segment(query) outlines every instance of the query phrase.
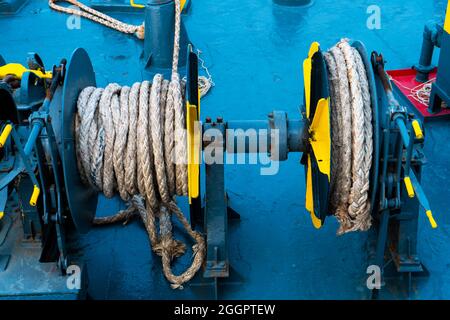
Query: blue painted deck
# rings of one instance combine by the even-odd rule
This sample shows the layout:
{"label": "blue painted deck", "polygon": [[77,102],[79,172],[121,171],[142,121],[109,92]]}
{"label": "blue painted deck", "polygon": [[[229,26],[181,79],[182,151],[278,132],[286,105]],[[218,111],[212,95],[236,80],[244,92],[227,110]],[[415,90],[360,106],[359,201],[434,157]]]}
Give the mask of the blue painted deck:
{"label": "blue painted deck", "polygon": [[[447,1],[442,0],[376,1],[382,11],[382,29],[373,31],[366,28],[366,8],[375,1],[317,0],[310,8],[296,8],[273,5],[271,0],[234,0],[222,1],[192,0],[191,12],[184,18],[191,40],[200,49],[216,85],[202,101],[202,116],[222,116],[226,119],[264,119],[272,109],[286,110],[291,118],[298,117],[303,95],[302,71],[301,64],[312,41],[319,41],[324,48],[331,46],[342,37],[362,40],[370,50],[381,51],[388,61],[388,69],[411,67],[418,59],[424,25],[428,20],[443,18]],[[290,154],[287,162],[281,163],[279,175],[273,176],[259,176],[259,166],[226,166],[226,184],[233,206],[242,216],[241,222],[233,222],[230,228],[230,262],[245,280],[242,285],[225,291],[223,297],[231,299],[367,299],[368,294],[365,284],[366,255],[365,232],[336,237],[337,222],[330,218],[319,232],[314,229],[304,208],[304,168],[299,164],[300,154]],[[75,47],[84,47],[91,56],[99,85],[114,82],[128,84],[142,80],[139,69],[140,41],[84,20],[80,30],[67,30],[66,25],[67,16],[53,12],[47,6],[47,1],[30,1],[16,16],[0,17],[2,40],[0,52],[8,62],[24,62],[28,51],[38,52],[49,66],[70,55]],[[120,225],[95,229],[81,239],[90,277],[89,295],[95,299],[174,299],[199,297],[188,287],[182,291],[173,291],[162,275],[160,258],[151,254],[146,233],[141,222],[136,220],[125,227]],[[424,185],[440,227],[432,231],[423,215],[420,220],[419,255],[431,274],[429,278],[415,284],[414,299],[450,299],[450,218],[448,214],[450,187],[450,152],[447,142],[450,138],[449,122],[427,124],[426,151],[429,162],[424,171]],[[97,215],[113,214],[121,206],[118,202],[101,200]],[[392,286],[381,293],[384,298],[406,298],[405,293]],[[140,25],[142,17],[138,15],[115,15],[121,19]],[[181,260],[176,269],[185,266]],[[186,202],[183,198],[182,203],[186,213]]]}

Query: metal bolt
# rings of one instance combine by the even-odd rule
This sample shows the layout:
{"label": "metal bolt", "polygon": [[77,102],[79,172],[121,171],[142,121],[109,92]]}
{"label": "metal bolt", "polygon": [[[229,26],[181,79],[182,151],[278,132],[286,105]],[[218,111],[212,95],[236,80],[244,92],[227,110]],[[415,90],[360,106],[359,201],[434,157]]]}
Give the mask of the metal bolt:
{"label": "metal bolt", "polygon": [[217,117],[217,121],[216,119],[217,123],[222,123],[223,122],[223,118],[221,117]]}
{"label": "metal bolt", "polygon": [[211,123],[211,118],[210,117],[206,117],[205,122],[207,123]]}

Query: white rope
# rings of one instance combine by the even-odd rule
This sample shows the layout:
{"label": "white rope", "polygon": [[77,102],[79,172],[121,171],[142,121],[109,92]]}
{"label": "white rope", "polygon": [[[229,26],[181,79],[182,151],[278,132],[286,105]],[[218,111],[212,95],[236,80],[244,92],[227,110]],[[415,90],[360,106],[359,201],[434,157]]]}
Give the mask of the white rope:
{"label": "white rope", "polygon": [[[197,53],[198,59],[201,63],[201,67],[205,72],[207,76],[199,76],[198,79],[198,85],[200,92],[200,96],[204,96],[208,93],[211,88],[215,86],[211,73],[210,73],[208,68],[205,64],[205,62],[201,57],[202,51],[199,49],[197,49]],[[187,80],[187,78],[185,77],[184,76],[182,80],[184,84]]]}
{"label": "white rope", "polygon": [[390,79],[398,86],[404,89],[410,93],[406,96],[413,98],[412,99],[426,107],[428,107],[430,101],[430,97],[432,88],[432,84],[436,81],[436,78],[433,78],[424,83],[422,83],[412,88],[406,86],[399,81],[390,76]]}
{"label": "white rope", "polygon": [[[92,8],[76,0],[49,0],[48,4],[50,8],[56,11],[73,15],[77,15],[98,23],[118,31],[128,34],[134,34],[139,39],[143,40],[145,36],[145,27],[144,23],[138,26],[124,23]],[[197,52],[202,69],[206,72],[207,76],[198,76],[198,84],[201,96],[204,97],[215,84],[209,71],[205,64],[204,60],[200,58],[201,51],[197,48]],[[173,61],[172,66],[175,73],[178,71],[179,49],[174,51]],[[181,7],[176,5],[175,18],[175,24],[181,24]],[[67,2],[79,8],[78,10],[68,7],[61,6],[56,4],[58,2]],[[179,29],[175,31],[174,45],[179,48],[179,41],[180,33]],[[186,78],[184,77],[182,82],[186,82]]]}
{"label": "white rope", "polygon": [[[143,40],[145,36],[145,27],[144,23],[138,26],[125,23],[111,17],[87,6],[76,0],[49,0],[48,4],[50,8],[56,11],[73,15],[77,15],[98,23],[118,31],[128,34],[134,34],[139,39]],[[201,67],[205,70],[207,77],[203,76],[198,76],[198,83],[201,96],[205,96],[215,84],[209,71],[204,62],[200,57],[201,51],[197,49],[198,56],[201,63]],[[176,72],[178,68],[178,61],[179,51],[175,50],[173,60],[174,62],[173,67]],[[79,8],[79,10],[57,5],[56,2],[67,2]],[[180,7],[176,7],[175,18],[178,19],[175,23],[180,23],[181,11]],[[179,30],[175,38],[176,45],[179,46]],[[184,83],[187,78],[183,78]]]}
{"label": "white rope", "polygon": [[343,40],[324,54],[329,75],[331,102],[332,140],[332,161],[330,209],[334,211],[340,223],[339,234],[358,230],[363,231],[370,228],[371,223],[369,191],[370,183],[370,171],[372,162],[373,144],[372,114],[370,94],[366,71],[361,57],[358,51],[350,46],[346,40]]}
{"label": "white rope", "polygon": [[[124,33],[129,34],[133,34],[139,39],[144,39],[145,33],[144,23],[138,26],[125,23],[111,17],[87,6],[80,2],[75,0],[49,0],[48,3],[50,8],[56,11],[66,13],[72,15],[76,15],[90,20],[96,22],[105,26]],[[61,6],[56,4],[58,2],[65,2],[69,3],[74,6],[78,7],[80,9],[75,9],[68,7]]]}
{"label": "white rope", "polygon": [[[146,228],[154,252],[162,257],[162,261],[164,274],[173,288],[180,288],[194,276],[203,263],[205,252],[205,241],[202,235],[192,229],[189,223],[175,202],[175,196],[186,196],[188,192],[187,171],[187,146],[186,123],[181,81],[178,72],[180,21],[179,0],[175,0],[176,9],[174,51],[171,81],[164,80],[161,74],[155,75],[151,84],[147,81],[133,84],[131,88],[126,86],[122,87],[114,83],[110,84],[104,89],[90,87],[83,89],[78,98],[78,109],[75,126],[77,143],[78,166],[82,180],[111,198],[117,191],[124,201],[128,201],[129,207],[112,216],[94,219],[95,224],[106,224],[130,219],[133,215],[140,215]],[[171,265],[174,258],[184,254],[186,246],[173,238],[171,217],[174,214],[195,243],[192,248],[192,264],[180,275],[172,274]]]}

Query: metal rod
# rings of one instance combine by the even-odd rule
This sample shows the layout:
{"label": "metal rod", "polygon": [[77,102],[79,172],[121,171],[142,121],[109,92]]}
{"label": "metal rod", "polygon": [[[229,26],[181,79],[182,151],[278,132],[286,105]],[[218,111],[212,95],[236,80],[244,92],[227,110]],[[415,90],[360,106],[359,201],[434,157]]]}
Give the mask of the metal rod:
{"label": "metal rod", "polygon": [[435,23],[425,25],[423,33],[423,39],[420,57],[418,64],[413,67],[417,70],[416,81],[420,82],[424,82],[428,81],[429,77],[429,73],[433,70],[432,61],[433,53],[435,47],[440,47],[441,43],[442,33],[442,26]]}
{"label": "metal rod", "polygon": [[[278,134],[279,138],[284,137],[279,142],[279,149],[286,147],[289,152],[304,152],[306,149],[305,140],[306,142],[305,131],[306,126],[304,120],[299,119],[297,120],[287,120],[287,135],[280,132],[277,133],[270,125],[269,120],[230,121],[227,123],[226,142],[226,151],[229,153],[262,153],[274,151],[273,149],[271,135]],[[286,129],[278,129],[282,130]]]}
{"label": "metal rod", "polygon": [[35,145],[36,140],[38,137],[43,127],[43,122],[38,120],[33,122],[33,126],[26,144],[24,148],[24,152],[26,156],[30,155]]}
{"label": "metal rod", "polygon": [[407,147],[409,147],[410,143],[410,137],[404,121],[402,117],[397,117],[395,120],[395,122],[397,126],[399,129],[403,142],[403,144]]}

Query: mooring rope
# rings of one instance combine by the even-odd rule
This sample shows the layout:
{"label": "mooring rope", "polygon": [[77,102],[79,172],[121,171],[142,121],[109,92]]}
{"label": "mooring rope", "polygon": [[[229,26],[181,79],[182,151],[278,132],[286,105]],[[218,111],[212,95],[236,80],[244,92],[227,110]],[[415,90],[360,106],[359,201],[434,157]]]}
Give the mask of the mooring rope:
{"label": "mooring rope", "polygon": [[[90,7],[85,5],[77,0],[49,0],[48,3],[49,7],[54,10],[72,15],[76,15],[90,20],[96,22],[105,26],[124,33],[129,34],[133,34],[139,39],[144,39],[145,33],[144,23],[140,25],[134,25],[128,24],[113,18]],[[76,9],[55,4],[58,2],[66,2],[74,6],[80,9]]]}
{"label": "mooring rope", "polygon": [[[175,195],[184,196],[188,195],[187,168],[187,148],[186,123],[181,82],[178,72],[178,63],[180,28],[180,13],[179,0],[176,0],[175,39],[171,81],[164,80],[161,74],[155,74],[152,84],[148,81],[136,83],[129,87],[113,83],[103,88],[86,87],[79,95],[75,129],[76,134],[78,166],[82,180],[111,199],[117,191],[123,200],[129,202],[129,207],[112,216],[95,218],[94,224],[102,225],[127,220],[139,214],[144,223],[154,252],[162,257],[163,272],[173,288],[180,288],[194,276],[203,263],[205,252],[205,240],[199,232],[194,231],[175,201]],[[172,274],[171,265],[174,258],[183,255],[186,249],[185,244],[173,238],[171,216],[174,214],[194,241],[192,264],[180,275]]]}
{"label": "mooring rope", "polygon": [[[76,0],[49,0],[48,3],[50,8],[56,11],[79,16],[85,18],[113,29],[128,34],[134,34],[138,39],[143,40],[145,37],[145,27],[144,23],[140,25],[133,25],[122,22],[92,8]],[[202,66],[208,77],[200,75],[198,78],[198,83],[201,96],[205,96],[213,86],[215,86],[211,75],[203,60],[200,57],[201,51],[197,49],[198,56]],[[175,19],[179,19],[174,24],[181,23],[181,4],[180,6],[176,6]],[[67,2],[80,9],[75,9],[68,7],[61,6],[56,4],[58,2]],[[179,51],[175,50],[173,59],[177,61],[177,63],[172,65],[178,68],[178,59]],[[179,39],[179,32],[175,30],[178,34],[174,39]],[[187,80],[183,79],[183,84]]]}
{"label": "mooring rope", "polygon": [[330,185],[331,189],[330,206],[340,223],[339,234],[359,230],[364,231],[370,228],[371,223],[369,191],[370,185],[370,173],[372,161],[373,145],[372,111],[369,87],[366,71],[361,57],[358,51],[349,45],[348,40],[343,40],[324,54],[328,70],[331,100],[332,146],[332,169]]}

